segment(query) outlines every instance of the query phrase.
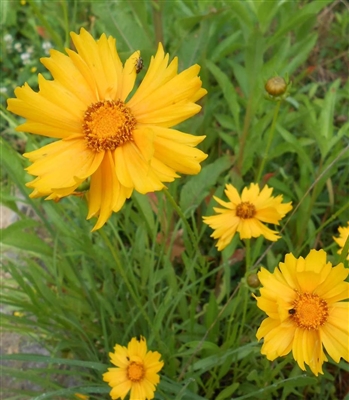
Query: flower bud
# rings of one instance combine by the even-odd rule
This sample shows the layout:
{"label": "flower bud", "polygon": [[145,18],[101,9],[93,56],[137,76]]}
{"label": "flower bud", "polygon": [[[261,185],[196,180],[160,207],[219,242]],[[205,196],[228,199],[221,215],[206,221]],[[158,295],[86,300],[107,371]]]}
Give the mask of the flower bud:
{"label": "flower bud", "polygon": [[271,78],[267,81],[265,85],[265,89],[269,95],[274,96],[280,96],[284,94],[286,92],[287,88],[287,84],[283,78],[277,76],[272,78]]}
{"label": "flower bud", "polygon": [[247,277],[247,284],[252,288],[258,288],[260,286],[260,282],[257,274],[255,273],[251,274]]}

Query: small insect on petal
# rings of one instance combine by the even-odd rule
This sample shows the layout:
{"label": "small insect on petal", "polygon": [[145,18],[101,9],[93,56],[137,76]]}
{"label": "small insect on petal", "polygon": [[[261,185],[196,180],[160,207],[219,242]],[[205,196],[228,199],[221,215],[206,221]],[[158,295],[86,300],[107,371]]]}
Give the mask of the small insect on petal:
{"label": "small insect on petal", "polygon": [[136,61],[135,64],[136,73],[139,74],[143,68],[144,65],[143,60],[140,56]]}

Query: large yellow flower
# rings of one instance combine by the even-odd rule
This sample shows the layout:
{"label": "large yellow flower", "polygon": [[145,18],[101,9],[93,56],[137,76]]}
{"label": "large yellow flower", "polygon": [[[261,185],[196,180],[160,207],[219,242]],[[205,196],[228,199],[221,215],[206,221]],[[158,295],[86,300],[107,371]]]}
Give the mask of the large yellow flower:
{"label": "large yellow flower", "polygon": [[262,323],[256,334],[258,340],[264,337],[264,341],[261,351],[269,360],[273,360],[292,351],[294,357],[301,369],[305,370],[306,363],[315,375],[322,373],[322,363],[327,360],[323,347],[335,362],[339,362],[341,357],[349,362],[349,302],[340,301],[349,298],[349,283],[344,281],[349,274],[349,270],[344,268],[342,263],[332,268],[331,262],[326,262],[326,252],[322,250],[311,250],[305,259],[301,257],[297,259],[291,254],[287,254],[284,263],[280,263],[278,268],[272,273],[263,268],[258,274],[259,279],[263,286],[260,290],[261,296],[257,298],[257,306],[269,315]]}
{"label": "large yellow flower", "polygon": [[47,196],[47,199],[57,199],[72,194],[82,182],[90,178],[90,187],[88,195],[89,212],[87,218],[98,216],[94,230],[102,227],[113,211],[118,211],[134,189],[141,193],[152,192],[164,188],[163,182],[170,182],[179,176],[175,173],[196,174],[200,171],[200,163],[208,156],[194,147],[206,136],[193,136],[170,128],[199,112],[201,107],[194,103],[206,94],[198,74],[201,67],[194,65],[181,73],[177,73],[178,61],[175,57],[169,65],[169,56],[160,44],[138,89],[131,95],[139,68],[140,51],[133,53],[123,66],[115,46],[115,39],[104,34],[96,42],[86,30],[81,29],[80,34],[70,33],[77,52],[66,49],[68,56],[52,49],[49,57],[40,60],[51,73],[54,79],[49,81],[39,74],[39,93],[34,92],[27,84],[15,90],[16,99],[8,99],[8,109],[28,120],[16,129],[53,138],[61,139],[24,155],[32,162],[27,171],[38,178],[28,184],[33,190],[31,197]]}
{"label": "large yellow flower", "polygon": [[276,232],[266,227],[262,222],[270,223],[278,225],[280,220],[292,209],[291,203],[282,203],[283,198],[282,194],[276,197],[271,196],[273,189],[265,185],[261,192],[258,184],[252,183],[249,188],[245,187],[242,192],[241,197],[235,187],[230,184],[226,185],[225,194],[231,202],[226,202],[214,196],[214,199],[225,208],[213,208],[218,215],[203,217],[205,223],[215,230],[211,236],[216,239],[218,238],[217,247],[219,251],[223,250],[231,241],[236,232],[239,232],[241,239],[248,239],[252,237],[258,237],[262,234],[267,240],[276,241],[281,237]]}
{"label": "large yellow flower", "polygon": [[164,365],[163,361],[160,361],[161,355],[157,352],[147,351],[147,347],[145,338],[141,337],[139,342],[135,337],[130,341],[127,348],[123,346],[117,345],[114,348],[114,353],[109,353],[112,363],[118,368],[109,368],[107,372],[103,374],[103,380],[109,384],[112,388],[110,395],[112,399],[124,399],[130,390],[130,400],[144,400],[153,399],[156,387],[160,379],[158,373]]}
{"label": "large yellow flower", "polygon": [[[348,240],[349,234],[349,220],[347,223],[348,226],[346,227],[339,227],[338,230],[340,235],[338,238],[334,237],[333,238],[340,247],[340,250],[336,253],[341,254],[345,245],[347,238]],[[349,260],[349,250],[346,259]]]}

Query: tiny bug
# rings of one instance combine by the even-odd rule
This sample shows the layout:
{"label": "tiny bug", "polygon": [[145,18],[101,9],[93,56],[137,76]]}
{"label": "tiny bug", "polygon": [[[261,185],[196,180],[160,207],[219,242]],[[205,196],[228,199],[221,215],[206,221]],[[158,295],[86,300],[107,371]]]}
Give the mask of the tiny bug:
{"label": "tiny bug", "polygon": [[290,315],[294,315],[296,312],[296,310],[294,309],[289,309],[288,312]]}
{"label": "tiny bug", "polygon": [[143,59],[140,57],[136,60],[135,65],[136,73],[139,74],[143,68],[144,64],[143,63]]}

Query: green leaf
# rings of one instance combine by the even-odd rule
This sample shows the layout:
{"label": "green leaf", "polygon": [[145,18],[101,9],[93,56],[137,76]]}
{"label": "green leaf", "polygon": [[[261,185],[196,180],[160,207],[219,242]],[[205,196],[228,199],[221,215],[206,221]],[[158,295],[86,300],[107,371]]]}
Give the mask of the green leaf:
{"label": "green leaf", "polygon": [[65,398],[67,395],[74,395],[75,393],[88,394],[95,394],[99,393],[102,394],[106,394],[110,392],[110,388],[107,386],[102,387],[100,386],[93,386],[89,387],[83,386],[78,386],[68,389],[63,389],[46,393],[43,394],[34,398],[31,399],[34,400],[42,400],[52,398],[57,398],[57,396],[62,396],[62,394]]}
{"label": "green leaf", "polygon": [[212,74],[218,83],[223,93],[225,99],[233,117],[237,131],[240,132],[241,128],[240,127],[240,116],[239,118],[240,110],[240,106],[237,97],[237,93],[232,83],[230,78],[218,67],[210,61],[206,59],[206,65],[209,70]]}
{"label": "green leaf", "polygon": [[216,367],[223,364],[228,357],[234,357],[234,360],[238,361],[246,357],[252,353],[257,353],[259,350],[257,342],[252,342],[248,344],[235,349],[224,350],[224,352],[216,354],[202,359],[195,362],[192,366],[194,370],[198,370],[201,373]]}
{"label": "green leaf", "polygon": [[149,198],[146,196],[135,191],[132,196],[133,201],[135,202],[141,214],[146,222],[148,230],[150,234],[151,235],[155,230],[154,212],[153,211],[151,207]]}
{"label": "green leaf", "polygon": [[220,393],[219,394],[215,399],[216,400],[224,400],[230,397],[237,389],[240,385],[238,382],[236,382],[231,385],[227,387]]}
{"label": "green leaf", "polygon": [[318,122],[319,134],[324,137],[328,140],[331,140],[333,136],[333,130],[334,114],[338,90],[341,80],[337,79],[328,89],[324,100],[321,106],[321,110],[320,117]]}
{"label": "green leaf", "polygon": [[316,378],[305,376],[307,375],[301,375],[303,376],[298,376],[286,379],[281,380],[273,384],[266,387],[239,397],[235,397],[235,400],[252,399],[260,398],[260,396],[266,396],[270,392],[274,391],[280,387],[292,385],[292,387],[311,385],[316,384],[317,380]]}
{"label": "green leaf", "polygon": [[276,129],[284,139],[290,145],[290,151],[293,151],[297,153],[300,161],[301,162],[308,168],[309,172],[313,172],[313,165],[309,157],[309,156],[300,143],[298,142],[297,138],[281,126],[282,125],[277,124]]}
{"label": "green leaf", "polygon": [[232,166],[231,159],[227,156],[225,156],[220,158],[213,163],[202,168],[200,174],[190,178],[188,182],[184,185],[181,191],[180,198],[180,206],[187,215],[189,211],[197,208],[197,207],[209,193],[210,189],[216,184],[220,174]]}
{"label": "green leaf", "polygon": [[18,221],[12,224],[8,227],[1,230],[1,243],[8,246],[33,253],[35,253],[46,256],[52,256],[52,248],[44,242],[44,240],[34,234],[33,232],[29,233],[24,232],[24,228],[25,229],[31,228],[39,225],[35,220],[21,220],[23,221]]}
{"label": "green leaf", "polygon": [[104,364],[96,362],[76,360],[69,359],[63,358],[54,358],[46,356],[41,356],[34,354],[2,354],[2,360],[5,361],[10,360],[14,360],[30,362],[42,362],[50,364],[55,364],[75,366],[85,368],[89,368],[97,370],[103,372],[107,370],[108,366]]}

